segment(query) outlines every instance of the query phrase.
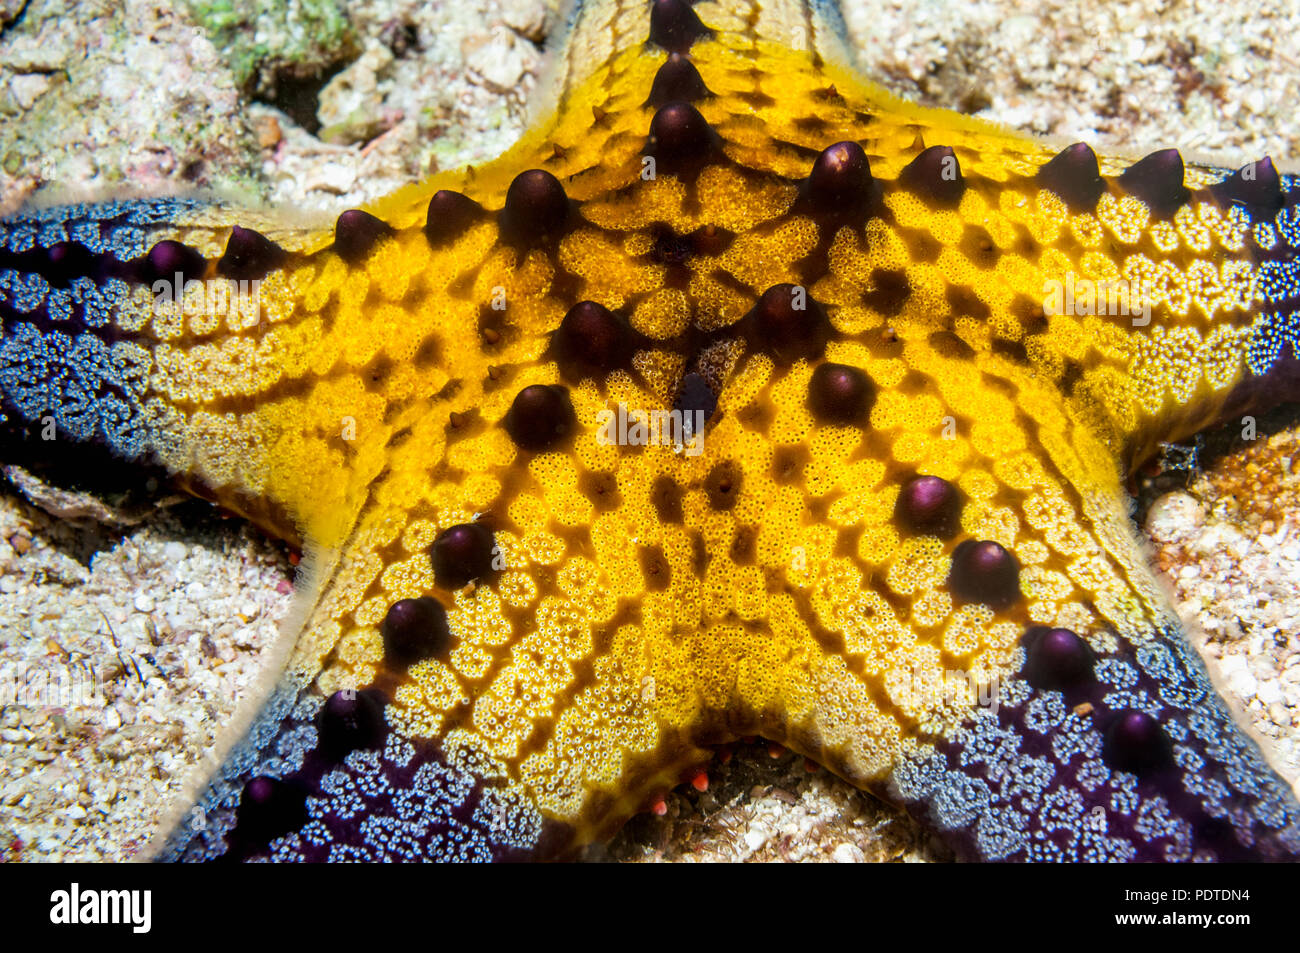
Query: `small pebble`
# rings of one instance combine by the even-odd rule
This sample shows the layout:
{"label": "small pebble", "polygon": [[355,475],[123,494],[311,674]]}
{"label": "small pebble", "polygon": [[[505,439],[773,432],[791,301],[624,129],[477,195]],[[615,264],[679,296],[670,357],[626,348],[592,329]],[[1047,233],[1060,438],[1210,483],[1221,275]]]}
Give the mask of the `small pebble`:
{"label": "small pebble", "polygon": [[857,845],[845,842],[838,845],[835,849],[832,855],[833,859],[836,863],[861,863],[865,861],[865,856],[862,851]]}

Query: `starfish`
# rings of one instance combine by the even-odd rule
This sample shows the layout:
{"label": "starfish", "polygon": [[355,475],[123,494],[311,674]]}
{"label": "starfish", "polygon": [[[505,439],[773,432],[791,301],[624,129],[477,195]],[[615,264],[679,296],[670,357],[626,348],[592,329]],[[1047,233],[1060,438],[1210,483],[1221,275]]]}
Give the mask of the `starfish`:
{"label": "starfish", "polygon": [[790,0],[598,0],[575,6],[556,65],[555,109],[501,159],[404,189],[322,233],[200,199],[137,200],[25,210],[0,223],[0,395],[6,454],[75,453],[163,469],[178,484],[304,548],[296,606],[267,669],[152,850],[159,859],[563,859],[607,838],[711,757],[710,746],[755,733],[781,743],[918,817],[966,857],[988,860],[1283,860],[1300,856],[1300,805],[1217,695],[1148,565],[1127,513],[1124,476],[1165,443],[1300,397],[1300,183],[1265,158],[1232,173],[1188,164],[1172,149],[1132,161],[1098,156],[1084,143],[1058,150],[982,123],[898,102],[851,71],[834,7]]}

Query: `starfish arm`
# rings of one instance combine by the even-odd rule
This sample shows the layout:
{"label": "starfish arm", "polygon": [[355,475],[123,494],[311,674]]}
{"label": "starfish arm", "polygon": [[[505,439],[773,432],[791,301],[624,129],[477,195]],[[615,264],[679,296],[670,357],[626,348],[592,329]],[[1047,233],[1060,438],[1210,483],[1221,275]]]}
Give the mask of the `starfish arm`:
{"label": "starfish arm", "polygon": [[5,239],[0,258],[4,300],[0,304],[0,398],[7,460],[66,458],[82,466],[118,461],[157,466],[182,486],[295,542],[335,538],[371,474],[365,449],[375,444],[374,403],[360,394],[355,351],[343,355],[338,338],[324,329],[334,315],[312,307],[313,288],[297,288],[305,274],[293,266],[321,234],[199,200],[153,199],[51,207],[21,212],[0,223]]}
{"label": "starfish arm", "polygon": [[[157,410],[150,406],[150,363],[144,346],[133,343],[132,336],[146,334],[154,320],[153,299],[127,263],[143,263],[152,236],[171,228],[173,222],[201,212],[202,203],[171,199],[58,207],[24,212],[4,220],[0,264],[3,283],[0,391],[9,442],[39,438],[23,429],[46,425],[45,442],[64,440],[97,444],[126,460],[165,457],[175,434],[152,419]],[[171,282],[180,262],[170,275],[147,275]]]}
{"label": "starfish arm", "polygon": [[1081,169],[1061,172],[1061,159],[1098,168],[1087,147],[1072,146],[1036,168],[1032,181],[1003,190],[1001,209],[1030,232],[1036,251],[1024,257],[1032,272],[1022,288],[1040,291],[1012,303],[1022,322],[993,329],[984,345],[1032,369],[1040,379],[1053,382],[1129,468],[1154,455],[1161,443],[1176,441],[1240,414],[1261,412],[1300,395],[1295,348],[1300,297],[1300,180],[1278,174],[1268,158],[1236,172],[1184,164],[1173,149],[1159,152],[1124,169],[1118,160],[1103,158],[1086,197],[1077,195]]}

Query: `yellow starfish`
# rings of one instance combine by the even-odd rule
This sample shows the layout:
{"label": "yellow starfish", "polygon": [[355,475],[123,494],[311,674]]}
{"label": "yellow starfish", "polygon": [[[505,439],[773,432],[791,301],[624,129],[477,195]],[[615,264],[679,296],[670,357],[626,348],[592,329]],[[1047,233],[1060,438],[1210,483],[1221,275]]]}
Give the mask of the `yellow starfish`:
{"label": "yellow starfish", "polygon": [[499,160],[405,189],[319,235],[194,201],[138,202],[27,212],[5,222],[0,391],[12,427],[41,426],[164,466],[189,488],[306,547],[298,612],[277,646],[271,679],[243,707],[191,802],[178,806],[160,856],[502,858],[563,855],[611,834],[734,736],[762,733],[915,812],[969,855],[990,859],[1294,858],[1300,851],[1300,807],[1220,703],[1150,572],[1126,514],[1123,473],[1158,445],[1293,394],[1300,285],[1300,187],[1263,159],[1228,177],[1163,151],[1136,163],[1097,158],[1085,145],[1059,151],[978,122],[897,102],[844,67],[836,10],[825,3],[602,0],[579,5],[557,66],[557,109]]}

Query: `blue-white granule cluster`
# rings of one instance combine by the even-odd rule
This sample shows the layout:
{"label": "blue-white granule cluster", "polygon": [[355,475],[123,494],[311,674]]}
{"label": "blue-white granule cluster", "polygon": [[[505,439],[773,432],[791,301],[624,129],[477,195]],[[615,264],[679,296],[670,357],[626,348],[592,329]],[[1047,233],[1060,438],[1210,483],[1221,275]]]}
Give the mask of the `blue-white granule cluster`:
{"label": "blue-white granule cluster", "polygon": [[0,247],[16,253],[39,247],[47,248],[61,241],[74,241],[83,244],[92,254],[108,254],[123,262],[139,257],[148,251],[147,236],[156,227],[175,224],[186,216],[206,208],[208,203],[194,199],[156,198],[87,203],[26,210],[0,221]]}
{"label": "blue-white granule cluster", "polygon": [[[918,759],[902,761],[892,774],[889,793],[904,803],[919,806],[938,829],[956,834],[954,839],[970,856],[985,860],[1080,861],[1172,861],[1236,859],[1238,853],[1280,858],[1300,852],[1300,805],[1289,788],[1268,768],[1255,744],[1241,732],[1211,686],[1202,663],[1185,649],[1181,632],[1158,631],[1135,647],[1121,638],[1118,650],[1098,659],[1087,705],[1069,704],[1061,691],[1035,689],[1019,674],[1001,685],[998,710],[981,709],[955,736]],[[1114,768],[1106,762],[1104,730],[1110,716],[1135,709],[1155,717],[1170,742],[1173,769],[1154,779]],[[1218,821],[1231,828],[1228,842],[1207,840],[1205,830]]]}
{"label": "blue-white granule cluster", "polygon": [[240,792],[252,776],[299,777],[314,792],[306,798],[307,820],[300,828],[275,838],[245,859],[255,861],[300,862],[421,861],[487,862],[528,857],[537,850],[543,831],[543,817],[521,790],[503,786],[503,777],[471,749],[453,746],[445,749],[424,740],[408,738],[390,724],[381,747],[353,751],[337,762],[322,761],[313,724],[322,704],[311,690],[303,692],[264,755],[216,782],[201,805],[202,829],[182,827],[162,855],[164,859],[207,860],[227,852],[235,825]]}
{"label": "blue-white granule cluster", "polygon": [[483,779],[454,751],[446,758],[429,752],[419,753],[412,742],[393,730],[381,750],[354,751],[320,779],[320,795],[307,798],[308,822],[302,829],[271,841],[264,858],[276,861],[415,861],[491,862],[518,852],[525,855],[537,845],[542,829],[542,817],[525,797]]}
{"label": "blue-white granule cluster", "polygon": [[149,369],[140,359],[148,354],[137,345],[112,340],[113,319],[123,312],[130,291],[127,282],[111,275],[98,282],[87,277],[75,277],[64,287],[52,287],[44,276],[19,265],[60,242],[75,242],[102,262],[125,264],[147,253],[150,234],[202,208],[205,203],[178,199],[155,199],[61,206],[28,211],[0,222],[0,424],[33,426],[34,436],[101,443],[122,459],[137,460],[150,450],[150,425],[145,401]]}
{"label": "blue-white granule cluster", "polygon": [[1283,205],[1274,222],[1276,239],[1270,247],[1263,250],[1267,260],[1261,262],[1257,290],[1263,301],[1258,331],[1250,342],[1247,360],[1251,373],[1257,376],[1265,375],[1284,354],[1300,360],[1300,176],[1281,176]]}

